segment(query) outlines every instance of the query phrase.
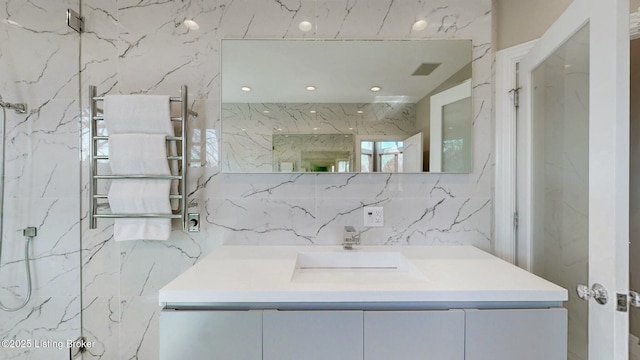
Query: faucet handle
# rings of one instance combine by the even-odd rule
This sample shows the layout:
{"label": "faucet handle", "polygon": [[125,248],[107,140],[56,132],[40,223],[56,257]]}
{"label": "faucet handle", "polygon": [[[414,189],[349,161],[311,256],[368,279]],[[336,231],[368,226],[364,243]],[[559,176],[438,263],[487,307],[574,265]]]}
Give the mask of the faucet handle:
{"label": "faucet handle", "polygon": [[345,226],[344,229],[344,233],[343,248],[346,250],[351,250],[353,249],[353,245],[357,245],[360,244],[360,239],[358,235],[356,235],[356,231],[354,227],[352,226]]}

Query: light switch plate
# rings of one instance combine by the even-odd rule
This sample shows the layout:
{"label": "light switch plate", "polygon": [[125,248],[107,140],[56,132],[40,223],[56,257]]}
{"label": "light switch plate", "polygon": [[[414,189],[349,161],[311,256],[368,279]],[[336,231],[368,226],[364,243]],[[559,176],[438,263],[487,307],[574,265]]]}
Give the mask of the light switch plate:
{"label": "light switch plate", "polygon": [[383,207],[364,207],[364,227],[382,227],[384,223],[384,218]]}

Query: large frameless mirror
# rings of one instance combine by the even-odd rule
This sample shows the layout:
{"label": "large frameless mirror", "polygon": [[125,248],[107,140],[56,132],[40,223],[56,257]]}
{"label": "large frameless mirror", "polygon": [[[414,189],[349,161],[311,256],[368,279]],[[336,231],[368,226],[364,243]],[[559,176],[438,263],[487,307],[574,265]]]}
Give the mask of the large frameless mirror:
{"label": "large frameless mirror", "polygon": [[224,39],[222,43],[222,106],[221,171],[250,173],[257,172],[440,172],[469,173],[472,169],[471,40],[272,40]]}

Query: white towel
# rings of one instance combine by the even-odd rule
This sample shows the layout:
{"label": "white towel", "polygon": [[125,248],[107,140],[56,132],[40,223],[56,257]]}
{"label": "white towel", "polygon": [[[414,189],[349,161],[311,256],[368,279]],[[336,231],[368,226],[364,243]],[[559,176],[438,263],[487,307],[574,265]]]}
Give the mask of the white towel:
{"label": "white towel", "polygon": [[[175,134],[173,125],[170,116],[170,97],[166,95],[104,95],[104,108],[103,110],[106,128],[109,135],[128,133],[151,134],[163,134],[167,136],[174,136]],[[177,145],[175,141],[168,141],[166,145],[168,155],[173,156],[178,155],[177,149]],[[169,162],[171,174],[178,175],[178,163],[175,159]],[[178,180],[171,181],[171,193],[178,194]],[[171,202],[172,209],[177,209],[179,205],[179,201],[173,199]]]}
{"label": "white towel", "polygon": [[174,130],[170,118],[170,100],[169,96],[159,95],[105,95],[104,100],[104,111],[105,124],[109,135],[127,133],[165,134],[167,136],[174,136]]}
{"label": "white towel", "polygon": [[170,175],[170,171],[167,159],[166,140],[165,135],[159,134],[115,134],[109,136],[108,144],[109,146],[109,157],[112,174],[123,175]]}
{"label": "white towel", "polygon": [[[165,134],[114,134],[109,136],[109,155],[112,174],[117,175],[170,175],[167,159]],[[108,200],[113,213],[132,214],[171,214],[171,208],[169,197],[171,180],[141,179],[114,179],[111,184],[108,195]],[[171,230],[171,218],[117,218],[114,223],[114,237],[115,241],[136,240],[168,240]]]}
{"label": "white towel", "polygon": [[[124,180],[114,180],[111,185],[108,196],[112,213],[137,214],[150,213],[171,214],[171,209],[168,197],[170,185],[170,181],[150,179],[128,179]],[[114,222],[114,241],[138,240],[167,240],[171,232],[171,219],[167,218],[117,218]]]}

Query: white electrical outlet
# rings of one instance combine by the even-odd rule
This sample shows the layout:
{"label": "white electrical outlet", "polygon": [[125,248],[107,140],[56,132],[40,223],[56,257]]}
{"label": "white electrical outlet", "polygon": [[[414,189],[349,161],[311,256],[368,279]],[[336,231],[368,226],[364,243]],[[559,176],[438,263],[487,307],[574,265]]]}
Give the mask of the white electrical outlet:
{"label": "white electrical outlet", "polygon": [[382,227],[384,223],[383,207],[364,207],[364,227]]}

